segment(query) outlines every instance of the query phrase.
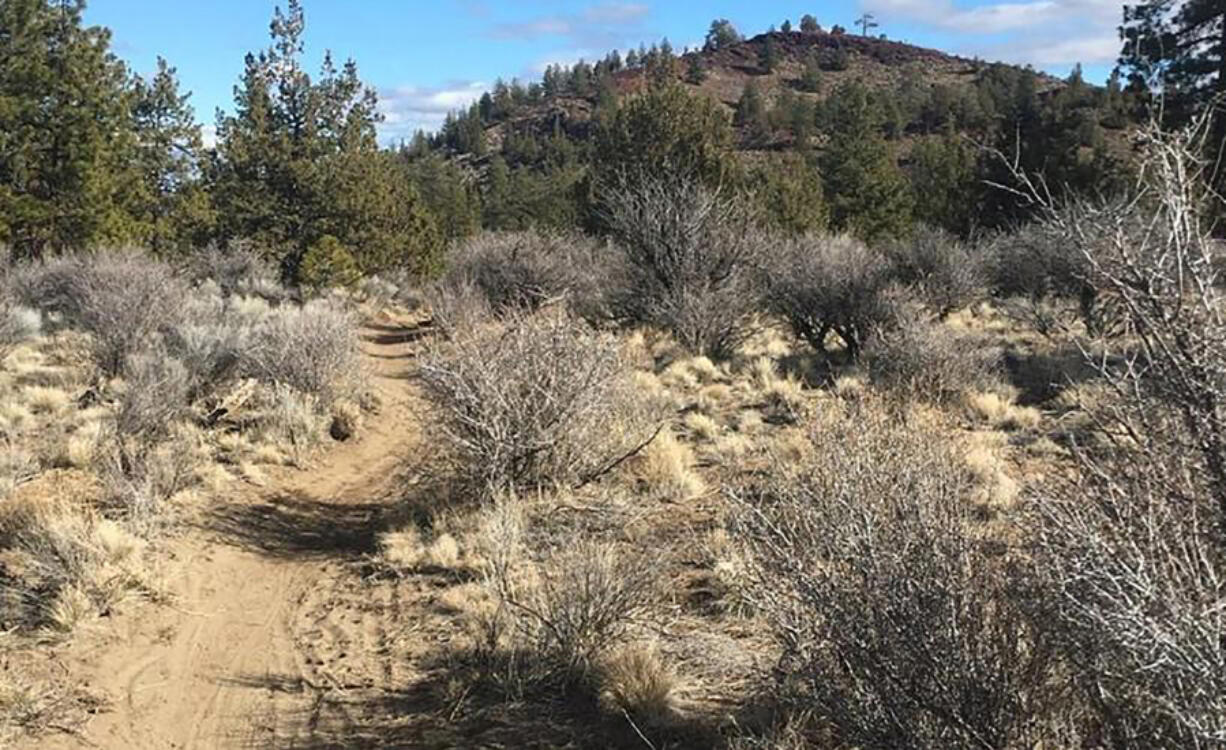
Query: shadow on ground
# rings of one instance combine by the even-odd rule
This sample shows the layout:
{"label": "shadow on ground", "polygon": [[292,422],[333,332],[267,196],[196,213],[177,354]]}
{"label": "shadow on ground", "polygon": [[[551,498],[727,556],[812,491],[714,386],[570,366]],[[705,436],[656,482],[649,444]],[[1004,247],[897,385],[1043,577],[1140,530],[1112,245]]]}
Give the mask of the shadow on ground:
{"label": "shadow on ground", "polygon": [[358,556],[373,552],[387,505],[382,502],[352,503],[337,503],[315,499],[300,493],[286,493],[277,495],[258,503],[231,503],[214,508],[204,522],[205,528],[216,534],[224,541],[276,557],[295,558],[322,556]]}

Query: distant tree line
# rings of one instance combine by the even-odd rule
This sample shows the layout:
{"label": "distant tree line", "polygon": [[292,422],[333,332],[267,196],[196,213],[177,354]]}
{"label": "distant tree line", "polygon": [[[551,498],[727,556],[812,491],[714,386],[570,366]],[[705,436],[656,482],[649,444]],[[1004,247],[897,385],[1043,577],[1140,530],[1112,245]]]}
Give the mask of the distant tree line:
{"label": "distant tree line", "polygon": [[[113,53],[108,30],[83,23],[84,0],[6,0],[0,4],[0,242],[18,256],[35,257],[107,245],[141,245],[165,257],[210,245],[250,244],[279,264],[287,280],[345,278],[395,267],[428,274],[440,266],[445,242],[483,228],[570,227],[601,230],[599,191],[610,183],[666,168],[753,202],[762,220],[797,233],[820,229],[852,232],[868,238],[906,234],[922,223],[965,235],[1026,221],[1032,208],[990,185],[1008,180],[1000,159],[985,157],[985,146],[1015,157],[1019,168],[1064,191],[1109,194],[1127,178],[1127,151],[1109,134],[1151,116],[1184,123],[1226,96],[1222,7],[1212,0],[1164,0],[1125,7],[1121,65],[1106,87],[1090,86],[1077,70],[1060,86],[1030,69],[981,64],[969,85],[933,84],[920,69],[906,71],[896,85],[871,87],[847,73],[855,53],[833,38],[803,60],[787,59],[778,33],[754,42],[761,76],[751,76],[733,112],[696,89],[710,76],[711,55],[745,41],[724,18],[711,22],[702,51],[676,52],[668,40],[568,66],[550,65],[539,82],[501,81],[468,108],[449,115],[436,134],[421,134],[393,149],[380,148],[375,131],[381,119],[374,92],[361,80],[355,63],[326,56],[318,72],[303,69],[305,16],[299,0],[273,15],[269,48],[247,55],[231,113],[217,113],[215,146],[205,148],[199,123],[170,63],[160,59],[153,75],[136,75]],[[817,18],[807,14],[789,34],[822,34]]]}

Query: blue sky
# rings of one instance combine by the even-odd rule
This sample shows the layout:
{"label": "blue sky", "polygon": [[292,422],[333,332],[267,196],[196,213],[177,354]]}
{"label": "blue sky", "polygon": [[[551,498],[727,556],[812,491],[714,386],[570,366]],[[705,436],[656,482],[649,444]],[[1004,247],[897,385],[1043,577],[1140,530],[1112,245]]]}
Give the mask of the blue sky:
{"label": "blue sky", "polygon": [[[668,37],[677,49],[699,44],[712,18],[727,17],[747,36],[811,12],[825,28],[839,22],[848,27],[863,10],[874,12],[888,37],[970,56],[1027,64],[1062,75],[1080,61],[1091,79],[1104,80],[1120,47],[1116,35],[1122,0],[853,0],[838,3],[829,0],[736,2],[729,0],[520,0],[514,3],[489,0],[304,0],[307,22],[307,54],[313,63],[329,48],[337,58],[356,58],[363,78],[378,90],[387,120],[381,132],[387,142],[410,135],[415,128],[435,128],[448,110],[467,104],[500,77],[537,78],[547,63],[599,58],[611,48],[624,49]],[[91,0],[86,20],[113,29],[115,51],[140,72],[152,70],[159,54],[177,66],[184,89],[192,92],[198,119],[210,127],[217,107],[229,108],[245,53],[268,46],[268,23],[278,0],[214,0],[206,4],[176,0]]]}

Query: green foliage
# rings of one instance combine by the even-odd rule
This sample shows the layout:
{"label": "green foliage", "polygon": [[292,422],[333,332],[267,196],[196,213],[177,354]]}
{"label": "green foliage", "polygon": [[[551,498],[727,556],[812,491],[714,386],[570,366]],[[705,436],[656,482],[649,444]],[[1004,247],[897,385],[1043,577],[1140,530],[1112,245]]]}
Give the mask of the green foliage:
{"label": "green foliage", "polygon": [[798,84],[798,88],[802,91],[810,93],[817,93],[821,90],[822,71],[820,61],[816,55],[811,54],[806,60],[804,70]]}
{"label": "green foliage", "polygon": [[416,190],[407,182],[394,156],[379,150],[374,126],[380,120],[375,94],[361,82],[353,60],[338,69],[326,54],[318,81],[313,79],[301,68],[305,19],[298,0],[291,0],[287,14],[277,10],[272,25],[273,46],[257,55],[249,54],[235,97],[235,114],[219,118],[217,154],[210,175],[222,239],[251,239],[281,264],[284,274],[293,279],[306,250],[327,234],[352,251],[358,267],[367,274],[400,265],[424,274],[436,268],[442,241]]}
{"label": "green foliage", "polygon": [[800,25],[800,31],[807,33],[815,33],[820,32],[821,28],[816,18],[810,14],[806,14],[801,18]]}
{"label": "green foliage", "polygon": [[340,286],[347,287],[356,283],[361,275],[358,265],[353,256],[336,238],[330,235],[324,235],[310,246],[304,254],[298,270],[298,280],[305,287],[314,291]]}
{"label": "green foliage", "polygon": [[770,128],[767,118],[767,110],[765,100],[755,79],[750,79],[747,83],[738,102],[733,123],[744,131],[746,143],[752,145],[762,145],[770,138]]}
{"label": "green foliage", "polygon": [[614,180],[648,174],[671,174],[692,176],[711,186],[724,184],[736,169],[732,149],[732,131],[725,113],[717,102],[705,96],[689,94],[681,85],[652,86],[646,93],[621,103],[614,115],[596,133],[593,166],[598,180]]}
{"label": "green foliage", "polygon": [[911,223],[912,198],[907,182],[880,131],[880,114],[875,108],[867,90],[861,83],[841,85],[828,103],[832,137],[821,155],[820,165],[831,215],[831,225],[835,230],[851,232],[867,240],[905,234]]}
{"label": "green foliage", "polygon": [[711,24],[705,39],[705,49],[710,50],[724,49],[741,41],[742,37],[733,24],[728,19],[715,19]]}
{"label": "green foliage", "polygon": [[402,152],[408,179],[416,189],[429,213],[435,218],[443,239],[448,242],[474,234],[481,227],[481,213],[480,198],[471,181],[456,164],[436,154],[428,154],[415,158]]}
{"label": "green foliage", "polygon": [[133,81],[133,123],[137,140],[137,164],[141,177],[140,190],[132,196],[134,215],[140,226],[140,243],[159,255],[173,251],[181,252],[203,245],[211,231],[214,221],[210,198],[198,180],[200,162],[203,152],[200,130],[189,102],[190,94],[180,94],[176,72],[165,60],[159,58],[157,72],[149,82],[138,76]]}
{"label": "green foliage", "polygon": [[918,222],[942,228],[962,236],[970,235],[975,226],[978,212],[976,208],[981,197],[981,185],[978,174],[976,149],[965,139],[955,135],[921,140],[912,150],[909,170],[915,201],[914,214]]}
{"label": "green foliage", "polygon": [[766,38],[759,51],[759,65],[765,72],[769,73],[774,71],[780,62],[780,57],[778,47],[773,36],[768,35]]}
{"label": "green foliage", "polygon": [[83,0],[6,0],[0,4],[0,242],[10,245],[17,256],[32,256],[133,239],[137,233],[127,203],[137,188],[136,139],[130,114],[131,102],[126,68],[110,51],[110,33],[104,28],[82,26]]}
{"label": "green foliage", "polygon": [[697,53],[692,53],[687,58],[687,64],[686,81],[691,84],[698,85],[702,83],[707,77],[708,73],[705,63],[701,54]]}
{"label": "green foliage", "polygon": [[821,177],[815,165],[805,158],[794,154],[789,154],[766,163],[755,170],[751,175],[751,189],[765,224],[790,234],[797,235],[825,229],[830,219],[824,199]]}

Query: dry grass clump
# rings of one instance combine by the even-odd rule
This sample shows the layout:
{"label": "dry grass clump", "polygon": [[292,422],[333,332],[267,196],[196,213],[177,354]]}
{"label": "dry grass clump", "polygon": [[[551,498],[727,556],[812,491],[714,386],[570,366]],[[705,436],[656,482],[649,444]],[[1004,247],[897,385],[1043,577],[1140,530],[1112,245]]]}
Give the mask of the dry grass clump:
{"label": "dry grass clump", "polygon": [[600,698],[606,709],[625,713],[634,721],[652,725],[663,723],[671,718],[675,710],[674,702],[678,681],[677,675],[662,658],[657,647],[649,644],[632,643],[611,650],[602,658],[599,666],[601,691]]}
{"label": "dry grass clump", "polygon": [[42,497],[23,497],[7,504],[0,516],[0,555],[6,571],[4,583],[0,585],[6,604],[7,625],[25,629],[48,628],[61,632],[69,632],[82,621],[107,610],[131,592],[144,586],[142,561],[143,543],[112,522],[100,518],[87,507],[71,500]]}
{"label": "dry grass clump", "polygon": [[444,532],[429,538],[417,526],[410,526],[402,529],[381,534],[378,541],[382,559],[394,568],[402,570],[445,569],[455,568],[461,560],[461,550],[455,537],[449,533]]}
{"label": "dry grass clump", "polygon": [[628,366],[614,338],[597,333],[566,315],[513,316],[505,326],[475,331],[427,353],[418,373],[427,395],[437,409],[439,430],[450,447],[459,474],[473,487],[519,487],[575,483],[593,478],[648,442],[656,428],[654,410],[635,389]]}
{"label": "dry grass clump", "polygon": [[780,461],[771,472],[731,491],[737,506],[734,530],[748,549],[754,583],[751,596],[771,620],[781,649],[779,698],[793,715],[812,715],[836,746],[936,748],[1017,747],[1053,737],[1040,720],[1046,699],[1045,655],[1011,602],[1009,564],[973,533],[968,474],[942,435],[904,428],[869,405],[856,405],[810,425],[812,447],[799,462]]}
{"label": "dry grass clump", "polygon": [[983,420],[994,428],[1008,431],[1037,429],[1042,419],[1042,413],[1034,407],[1017,406],[1008,395],[1004,395],[998,390],[987,392],[969,393],[966,397],[966,403],[971,413]]}
{"label": "dry grass clump", "polygon": [[17,304],[7,289],[0,289],[0,360],[1,362],[14,347],[39,335],[42,329],[41,315],[37,310]]}
{"label": "dry grass clump", "polygon": [[664,428],[643,451],[630,462],[630,473],[639,486],[640,492],[653,499],[673,501],[691,499],[705,493],[705,484],[694,468],[695,459],[689,446],[677,438],[670,428]]}

